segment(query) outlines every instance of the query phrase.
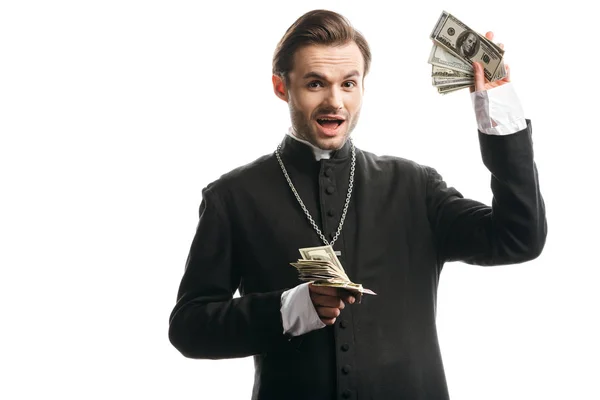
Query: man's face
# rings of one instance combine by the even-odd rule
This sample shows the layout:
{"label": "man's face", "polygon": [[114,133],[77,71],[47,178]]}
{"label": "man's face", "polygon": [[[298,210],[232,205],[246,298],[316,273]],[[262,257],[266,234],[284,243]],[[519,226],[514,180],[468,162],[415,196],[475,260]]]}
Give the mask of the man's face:
{"label": "man's face", "polygon": [[474,34],[470,33],[469,33],[466,39],[463,43],[462,47],[463,49],[463,53],[470,53],[472,50],[476,42],[476,38]]}
{"label": "man's face", "polygon": [[363,89],[364,61],[359,47],[353,42],[340,46],[310,45],[297,50],[294,57],[294,68],[289,72],[286,98],[278,95],[288,102],[294,132],[301,138],[324,150],[334,150],[342,147],[357,123],[362,103]]}

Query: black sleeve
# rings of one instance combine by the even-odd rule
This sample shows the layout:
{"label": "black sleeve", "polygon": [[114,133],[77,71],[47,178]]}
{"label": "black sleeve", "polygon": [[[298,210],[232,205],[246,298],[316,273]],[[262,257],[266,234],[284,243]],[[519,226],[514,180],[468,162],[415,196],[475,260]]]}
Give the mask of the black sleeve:
{"label": "black sleeve", "polygon": [[205,189],[200,207],[200,218],[187,260],[184,274],[180,284],[177,301],[169,319],[169,340],[185,357],[216,359],[243,357],[262,353],[273,350],[287,342],[283,332],[280,310],[280,303],[283,290],[275,292],[250,294],[233,299],[233,295],[240,285],[240,270],[233,265],[231,224],[223,204],[215,193]]}
{"label": "black sleeve", "polygon": [[544,202],[540,191],[537,170],[534,160],[530,121],[527,119],[527,126],[524,130],[510,135],[500,136],[489,135],[479,132],[480,147],[484,164],[491,173],[491,186],[493,197],[491,207],[476,201],[463,198],[461,194],[453,188],[448,188],[442,178],[435,170],[428,168],[428,182],[427,197],[429,218],[436,239],[439,261],[462,261],[470,264],[483,265],[497,265],[518,263],[531,260],[539,256],[545,244],[547,229]]}

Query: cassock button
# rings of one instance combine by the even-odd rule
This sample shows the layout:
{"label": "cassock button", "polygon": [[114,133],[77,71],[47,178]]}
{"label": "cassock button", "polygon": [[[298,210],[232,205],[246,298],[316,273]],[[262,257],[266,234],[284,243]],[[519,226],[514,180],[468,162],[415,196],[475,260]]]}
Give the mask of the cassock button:
{"label": "cassock button", "polygon": [[349,389],[345,389],[342,393],[342,398],[347,399],[351,398],[352,394],[352,393]]}
{"label": "cassock button", "polygon": [[350,346],[348,344],[344,344],[341,346],[341,350],[345,352],[349,350]]}
{"label": "cassock button", "polygon": [[329,209],[327,212],[327,215],[330,217],[334,217],[335,215],[335,211],[333,209]]}
{"label": "cassock button", "polygon": [[329,167],[325,169],[324,173],[326,177],[331,177],[333,174],[333,169]]}
{"label": "cassock button", "polygon": [[349,365],[344,365],[342,368],[342,372],[347,375],[348,374],[351,372],[351,366]]}
{"label": "cassock button", "polygon": [[328,186],[326,189],[327,194],[333,194],[335,192],[335,188],[332,186]]}
{"label": "cassock button", "polygon": [[339,324],[342,329],[344,329],[348,326],[348,322],[345,320],[340,321],[340,324]]}

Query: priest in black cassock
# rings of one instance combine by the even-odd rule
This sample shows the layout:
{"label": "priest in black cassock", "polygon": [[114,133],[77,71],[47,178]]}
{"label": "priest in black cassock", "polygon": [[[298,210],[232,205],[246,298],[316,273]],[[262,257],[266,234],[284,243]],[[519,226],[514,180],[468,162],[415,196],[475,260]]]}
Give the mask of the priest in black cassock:
{"label": "priest in black cassock", "polygon": [[[217,359],[253,356],[256,370],[252,399],[311,400],[354,399],[384,400],[399,399],[424,400],[449,398],[436,331],[436,295],[440,273],[445,262],[456,261],[485,266],[520,263],[536,258],[544,247],[547,227],[532,146],[532,130],[508,78],[492,83],[485,81],[480,64],[474,64],[475,86],[472,95],[483,163],[491,171],[492,207],[464,198],[456,189],[448,187],[436,170],[399,157],[381,157],[355,147],[349,136],[358,121],[363,95],[363,80],[369,69],[371,55],[366,39],[339,14],[318,9],[302,16],[286,31],[275,52],[273,62],[273,87],[276,95],[289,104],[292,127],[273,152],[228,173],[205,187],[199,213],[200,217],[170,321],[169,339],[186,358]],[[350,279],[376,291],[378,296],[364,297],[361,305],[347,292],[299,282],[297,271],[288,264],[299,259],[299,248],[322,246],[331,243]],[[232,298],[238,288],[242,297]]]}

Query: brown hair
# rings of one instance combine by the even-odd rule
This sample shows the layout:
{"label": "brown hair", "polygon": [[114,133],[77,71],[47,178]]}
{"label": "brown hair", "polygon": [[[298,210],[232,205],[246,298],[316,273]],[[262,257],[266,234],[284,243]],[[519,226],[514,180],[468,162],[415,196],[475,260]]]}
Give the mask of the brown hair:
{"label": "brown hair", "polygon": [[364,77],[368,73],[371,61],[371,54],[369,46],[363,35],[353,27],[347,18],[335,12],[326,10],[313,10],[298,18],[288,29],[276,47],[273,59],[273,74],[282,77],[287,84],[288,74],[293,68],[294,53],[301,47],[312,44],[327,45],[343,45],[352,41],[356,43],[362,54],[364,61]]}

